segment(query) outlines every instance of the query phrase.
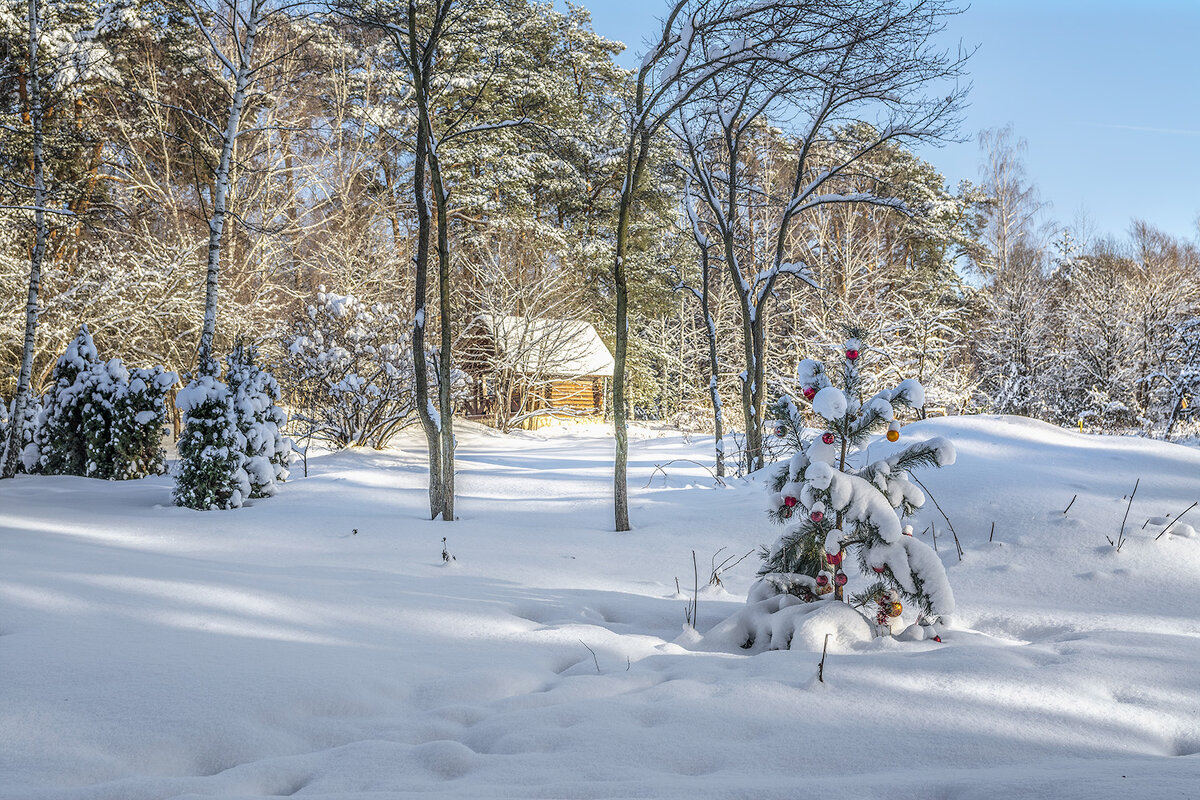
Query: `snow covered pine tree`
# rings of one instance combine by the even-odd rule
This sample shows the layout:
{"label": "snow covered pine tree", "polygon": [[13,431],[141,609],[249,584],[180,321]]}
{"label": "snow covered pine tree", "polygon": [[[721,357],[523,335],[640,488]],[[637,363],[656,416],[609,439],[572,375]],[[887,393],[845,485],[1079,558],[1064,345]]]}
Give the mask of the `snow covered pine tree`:
{"label": "snow covered pine tree", "polygon": [[78,379],[99,363],[98,353],[85,323],[57,361],[52,374],[53,384],[44,401],[43,412],[35,434],[37,458],[33,471],[54,475],[87,475],[87,439],[84,421],[84,407],[89,399],[85,391],[87,381]]}
{"label": "snow covered pine tree", "polygon": [[[798,451],[788,461],[777,466],[770,479],[771,519],[788,527],[765,556],[759,580],[750,591],[751,604],[786,595],[792,603],[809,603],[824,599],[842,600],[850,579],[845,569],[852,554],[869,583],[849,600],[875,625],[875,635],[887,635],[899,626],[902,600],[916,607],[918,619],[901,634],[907,639],[940,637],[940,616],[954,611],[954,598],[939,557],[900,521],[924,504],[925,494],[906,478],[911,469],[952,464],[956,456],[952,444],[941,437],[914,443],[881,460],[861,464],[867,452],[861,449],[873,432],[886,425],[889,442],[900,438],[896,408],[918,408],[924,404],[924,388],[915,380],[906,380],[863,401],[860,366],[865,356],[862,332],[854,329],[844,347],[841,386],[834,386],[821,361],[803,360],[798,369],[798,385],[826,429],[815,437],[806,436],[803,417],[794,398],[785,395],[774,406],[773,412]],[[766,646],[776,649],[788,647],[788,641],[775,641]],[[780,611],[791,603],[769,603]]]}
{"label": "snow covered pine tree", "polygon": [[[164,395],[177,380],[176,374],[161,367],[126,369],[120,359],[101,361],[86,324],[56,363],[53,386],[45,398],[44,412],[22,457],[26,467],[47,474],[77,475],[112,480],[134,479],[165,472],[165,455],[160,444],[165,417]],[[36,402],[27,408],[38,408]]]}
{"label": "snow covered pine tree", "polygon": [[246,461],[244,467],[250,481],[250,498],[270,497],[277,492],[277,483],[285,482],[289,473],[288,467],[292,451],[291,441],[281,434],[288,419],[277,403],[280,398],[280,389],[274,377],[259,366],[257,347],[240,339],[227,359],[227,380],[237,418],[238,428],[245,440]]}
{"label": "snow covered pine tree", "polygon": [[110,477],[117,479],[130,479],[167,473],[165,454],[162,444],[163,430],[166,424],[166,394],[178,380],[177,374],[158,366],[151,368],[133,368],[128,371],[128,380],[115,402],[110,438],[116,457],[116,464]]}
{"label": "snow covered pine tree", "polygon": [[201,375],[194,378],[176,397],[176,406],[184,416],[184,428],[177,445],[180,457],[175,473],[174,499],[176,504],[198,510],[239,508],[251,492],[250,480],[244,468],[246,460],[246,440],[239,428],[232,393],[215,375]]}

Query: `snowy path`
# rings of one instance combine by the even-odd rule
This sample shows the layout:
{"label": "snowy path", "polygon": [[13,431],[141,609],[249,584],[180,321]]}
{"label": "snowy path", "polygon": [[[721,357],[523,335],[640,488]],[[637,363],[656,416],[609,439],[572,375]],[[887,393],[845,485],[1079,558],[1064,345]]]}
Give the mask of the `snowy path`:
{"label": "snowy path", "polygon": [[[427,522],[419,451],[323,455],[276,497],[235,512],[199,513],[171,507],[166,479],[117,484],[70,478],[19,478],[0,487],[0,799],[173,797],[786,798],[816,794],[847,798],[1200,797],[1200,542],[1185,521],[1155,543],[1149,516],[1174,516],[1200,497],[1200,452],[1159,443],[1083,436],[1018,419],[966,418],[911,425],[905,436],[949,435],[959,447],[959,464],[923,479],[950,515],[968,554],[960,565],[931,503],[916,528],[935,522],[960,606],[959,630],[944,644],[886,641],[830,656],[825,684],[816,684],[814,652],[709,653],[679,646],[684,601],[675,596],[675,578],[690,585],[692,548],[704,573],[715,550],[740,554],[774,539],[757,483],[714,489],[703,469],[679,462],[643,490],[654,464],[681,457],[707,461],[710,443],[644,435],[632,444],[633,533],[611,533],[611,441],[594,430],[508,437],[471,429],[461,436],[459,523]],[[701,631],[739,608],[757,564],[753,555],[699,601]],[[1118,529],[1127,493],[1140,476],[1126,547],[1118,556],[1104,539]],[[442,535],[457,561],[441,565]]]}

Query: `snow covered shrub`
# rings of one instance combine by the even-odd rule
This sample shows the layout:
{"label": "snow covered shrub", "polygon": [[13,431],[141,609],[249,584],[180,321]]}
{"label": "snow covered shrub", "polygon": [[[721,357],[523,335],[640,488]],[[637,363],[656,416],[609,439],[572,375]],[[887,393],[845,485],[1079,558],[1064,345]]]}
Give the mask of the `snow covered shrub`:
{"label": "snow covered shrub", "polygon": [[163,430],[166,424],[166,394],[178,379],[177,374],[158,367],[129,369],[128,379],[114,407],[110,437],[117,459],[111,477],[117,479],[130,479],[166,473],[165,451],[162,446]]}
{"label": "snow covered shrub", "polygon": [[413,404],[415,376],[409,334],[413,324],[388,303],[364,304],[352,295],[328,293],[323,285],[305,316],[295,322],[291,332],[284,338],[284,358],[279,373],[288,402],[294,409],[293,420],[336,447],[365,446],[382,449],[400,429],[417,421]]}
{"label": "snow covered shrub", "polygon": [[38,455],[35,471],[47,474],[86,475],[87,445],[84,421],[84,406],[88,401],[86,395],[87,381],[78,379],[98,362],[98,353],[85,323],[57,361],[52,374],[53,384],[44,400],[42,416],[35,435],[35,445]]}
{"label": "snow covered shrub", "polygon": [[126,369],[119,358],[101,362],[85,325],[55,366],[55,384],[46,397],[36,435],[23,454],[24,461],[43,473],[78,475],[106,479],[133,479],[164,472],[165,456],[161,447],[161,435],[165,414],[164,395],[178,378],[161,367]]}
{"label": "snow covered shrub", "polygon": [[82,404],[83,435],[85,442],[85,470],[83,474],[89,477],[111,479],[123,470],[112,435],[116,407],[122,395],[127,391],[129,374],[118,358],[105,362],[98,362],[76,377],[77,394]]}
{"label": "snow covered shrub", "polygon": [[[19,442],[18,472],[33,472],[40,462],[40,455],[35,442],[36,434],[43,411],[43,398],[31,396],[27,401],[24,411],[21,438]],[[8,438],[15,410],[15,399],[7,405],[7,413],[0,409],[0,413],[4,413],[4,437],[0,444],[0,451],[7,460]]]}
{"label": "snow covered shrub", "polygon": [[227,382],[231,393],[239,431],[245,439],[246,470],[251,486],[250,497],[255,498],[271,496],[277,492],[276,484],[286,481],[292,449],[291,442],[281,434],[288,418],[277,404],[281,391],[274,377],[257,364],[257,348],[253,345],[239,340],[234,349],[227,359]]}
{"label": "snow covered shrub", "polygon": [[250,481],[244,468],[246,443],[239,429],[232,394],[227,386],[211,375],[203,375],[194,379],[177,395],[176,404],[184,418],[184,428],[178,443],[180,460],[176,468],[174,498],[176,504],[199,510],[239,508],[251,492]]}
{"label": "snow covered shrub", "polygon": [[[901,520],[924,505],[925,494],[907,478],[911,469],[952,464],[956,454],[950,442],[939,438],[913,443],[884,458],[864,464],[862,447],[875,431],[886,428],[889,442],[900,439],[896,410],[923,406],[924,388],[911,378],[862,400],[860,365],[866,359],[861,332],[853,331],[845,346],[840,386],[834,386],[821,361],[805,360],[798,366],[798,381],[804,400],[785,396],[774,405],[774,413],[797,449],[792,457],[774,468],[769,486],[771,520],[786,526],[779,540],[765,553],[759,581],[751,591],[750,600],[762,613],[782,613],[796,603],[770,600],[778,595],[791,595],[800,603],[845,599],[852,557],[863,584],[848,601],[876,624],[878,634],[889,633],[902,608],[901,599],[917,607],[918,619],[909,636],[936,636],[939,616],[953,611],[955,601],[939,556],[911,533]],[[747,627],[753,631],[779,631],[783,639],[758,647],[788,648],[792,629],[776,620]],[[809,436],[800,405],[811,401],[811,410],[825,430]]]}

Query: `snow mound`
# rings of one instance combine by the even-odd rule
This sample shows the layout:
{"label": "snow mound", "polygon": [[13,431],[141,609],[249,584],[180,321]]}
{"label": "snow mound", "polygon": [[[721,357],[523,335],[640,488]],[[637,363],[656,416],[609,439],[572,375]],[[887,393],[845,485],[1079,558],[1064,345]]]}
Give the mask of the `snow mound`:
{"label": "snow mound", "polygon": [[710,630],[695,646],[700,650],[736,652],[739,648],[754,654],[768,650],[801,650],[821,652],[828,634],[830,652],[845,652],[872,641],[873,635],[869,622],[860,613],[844,603],[829,601],[806,603],[793,595],[779,594],[750,604]]}

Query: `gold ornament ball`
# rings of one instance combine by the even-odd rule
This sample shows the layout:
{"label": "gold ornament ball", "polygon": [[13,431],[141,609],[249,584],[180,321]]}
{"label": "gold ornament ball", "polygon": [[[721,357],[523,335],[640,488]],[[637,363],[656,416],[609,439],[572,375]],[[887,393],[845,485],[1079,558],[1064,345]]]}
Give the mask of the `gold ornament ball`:
{"label": "gold ornament ball", "polygon": [[897,617],[901,615],[903,608],[901,602],[893,602],[888,604],[886,608],[888,616],[893,617]]}
{"label": "gold ornament ball", "polygon": [[899,432],[895,430],[889,430],[886,435],[887,440],[891,442],[896,442],[899,438]]}

